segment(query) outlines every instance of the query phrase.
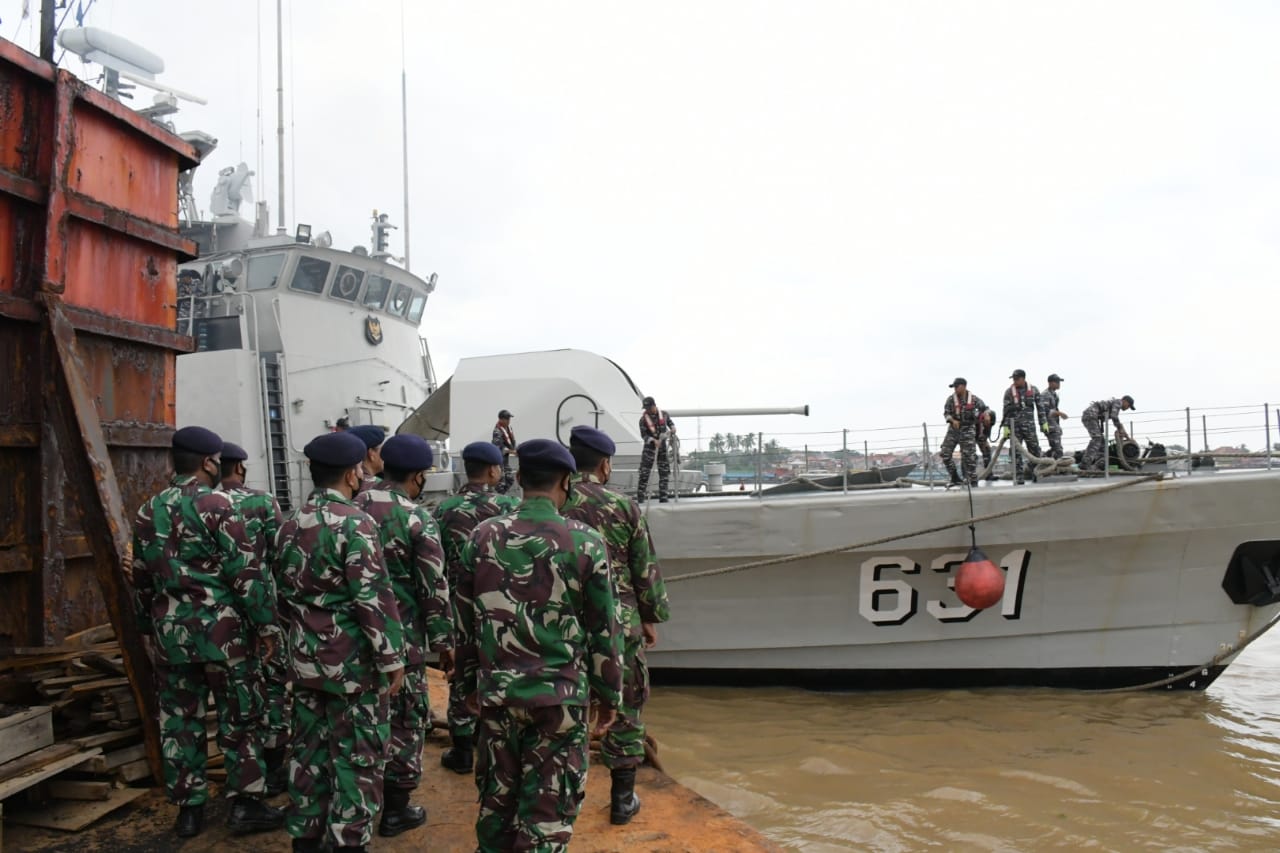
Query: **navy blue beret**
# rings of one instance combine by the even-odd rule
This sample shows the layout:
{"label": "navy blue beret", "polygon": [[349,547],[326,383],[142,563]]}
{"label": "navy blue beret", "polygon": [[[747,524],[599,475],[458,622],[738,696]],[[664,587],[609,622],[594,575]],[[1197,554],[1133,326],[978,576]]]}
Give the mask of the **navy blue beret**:
{"label": "navy blue beret", "polygon": [[359,425],[348,430],[348,433],[360,439],[365,445],[367,449],[374,449],[382,445],[386,437],[385,431],[379,426],[367,425]]}
{"label": "navy blue beret", "polygon": [[315,438],[305,446],[304,453],[309,460],[319,464],[337,468],[353,466],[364,460],[367,449],[364,442],[350,432],[335,432],[321,435]]}
{"label": "navy blue beret", "polygon": [[223,440],[214,432],[205,428],[197,426],[190,426],[176,430],[172,437],[172,448],[175,450],[201,454],[207,456],[217,455],[222,452]]}
{"label": "navy blue beret", "polygon": [[221,459],[224,462],[239,461],[246,461],[248,457],[247,453],[240,445],[227,441],[223,443],[221,450]]}
{"label": "navy blue beret", "polygon": [[616,444],[607,434],[600,430],[586,425],[580,425],[572,428],[570,438],[570,446],[580,445],[612,458],[616,451]]}
{"label": "navy blue beret", "polygon": [[428,442],[420,436],[406,434],[393,436],[382,446],[381,455],[385,465],[398,471],[415,471],[426,470],[432,467],[434,459],[433,452]]}
{"label": "navy blue beret", "polygon": [[503,454],[496,445],[488,441],[478,441],[468,444],[462,451],[461,457],[467,461],[482,462],[491,465],[501,465],[503,461]]}
{"label": "navy blue beret", "polygon": [[577,471],[576,463],[566,447],[558,442],[546,439],[531,439],[520,444],[515,450],[519,461],[522,466],[528,465],[537,467],[560,468],[573,472]]}

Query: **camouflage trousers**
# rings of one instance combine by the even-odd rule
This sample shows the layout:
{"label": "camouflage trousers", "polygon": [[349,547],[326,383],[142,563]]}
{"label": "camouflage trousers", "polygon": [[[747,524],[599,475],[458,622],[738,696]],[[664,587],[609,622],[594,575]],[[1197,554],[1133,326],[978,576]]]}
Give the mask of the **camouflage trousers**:
{"label": "camouflage trousers", "polygon": [[[983,430],[976,433],[976,446],[981,455],[983,462],[983,470],[990,467],[992,455],[992,449],[989,430]],[[993,478],[994,474],[988,474],[988,478]]]}
{"label": "camouflage trousers", "polygon": [[1062,442],[1062,429],[1060,425],[1050,423],[1047,435],[1047,440],[1049,448],[1049,456],[1054,459],[1060,459],[1064,454]]}
{"label": "camouflage trousers", "polygon": [[977,461],[976,444],[976,433],[974,425],[964,425],[959,428],[948,426],[947,432],[942,442],[939,453],[947,470],[954,478],[958,476],[953,456],[957,443],[961,450],[961,462],[964,475],[964,480],[976,484]]}
{"label": "camouflage trousers", "polygon": [[587,707],[558,705],[533,708],[509,707],[483,707],[479,718],[476,781],[481,801],[475,829],[480,851],[565,851],[585,794],[588,742]]}
{"label": "camouflage trousers", "polygon": [[212,695],[218,718],[218,743],[223,753],[227,775],[226,790],[228,795],[261,794],[265,792],[265,769],[262,753],[262,735],[259,729],[263,711],[259,665],[252,657],[232,661],[179,664],[160,664],[155,668],[158,691],[159,725],[165,783],[170,800],[179,805],[199,805],[208,800],[206,773],[207,750],[206,715],[208,696]]}
{"label": "camouflage trousers", "polygon": [[1083,455],[1080,467],[1084,470],[1093,470],[1100,471],[1104,470],[1107,455],[1103,421],[1099,418],[1084,414],[1082,418],[1082,423],[1090,437],[1089,443]]}
{"label": "camouflage trousers", "polygon": [[[1042,454],[1038,438],[1038,432],[1033,418],[1025,416],[1012,419],[1008,424],[1012,429],[1012,434],[1019,438],[1028,451],[1039,458]],[[1016,480],[1020,482],[1024,479],[1024,469],[1034,470],[1034,463],[1029,462],[1022,453],[1013,448],[1011,442],[1011,451],[1015,458],[1015,472]]]}
{"label": "camouflage trousers", "polygon": [[369,843],[373,834],[373,820],[382,807],[383,768],[389,734],[387,695],[376,691],[347,694],[334,694],[299,688],[294,691],[294,729],[289,778],[290,805],[287,812],[286,829],[293,838],[314,839],[330,838],[337,846],[356,846]]}
{"label": "camouflage trousers", "polygon": [[666,441],[656,444],[652,442],[646,442],[642,451],[637,491],[637,499],[642,502],[647,499],[647,490],[650,474],[656,458],[659,481],[659,499],[665,499],[669,498],[669,483],[671,471]]}
{"label": "camouflage trousers", "polygon": [[624,642],[624,671],[621,703],[617,710],[616,720],[605,733],[601,742],[601,757],[605,766],[611,769],[631,768],[639,766],[644,760],[645,731],[641,718],[641,711],[649,695],[649,680],[642,636],[632,636],[628,633]]}
{"label": "camouflage trousers", "polygon": [[449,688],[447,714],[449,729],[451,737],[464,738],[474,738],[477,718],[466,708],[461,667],[455,664],[455,668],[449,680]]}
{"label": "camouflage trousers", "polygon": [[511,470],[507,457],[504,456],[502,480],[494,486],[494,490],[500,494],[506,494],[514,483],[514,476]]}
{"label": "camouflage trousers", "polygon": [[385,781],[387,787],[412,790],[418,786],[422,775],[422,753],[424,738],[430,726],[430,708],[427,677],[424,664],[407,666],[402,687],[399,693],[390,699],[389,725],[390,737],[387,750]]}
{"label": "camouflage trousers", "polygon": [[288,747],[292,730],[290,724],[291,713],[290,668],[284,642],[278,642],[271,657],[263,661],[262,672],[264,687],[265,709],[263,726],[264,732],[264,748],[273,749]]}

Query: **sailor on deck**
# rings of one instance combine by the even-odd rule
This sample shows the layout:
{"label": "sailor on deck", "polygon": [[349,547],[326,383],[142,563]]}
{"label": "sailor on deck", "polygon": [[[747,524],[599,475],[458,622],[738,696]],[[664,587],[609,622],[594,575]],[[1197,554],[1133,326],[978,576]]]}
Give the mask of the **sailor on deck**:
{"label": "sailor on deck", "polygon": [[1041,410],[1044,418],[1041,422],[1041,429],[1046,435],[1049,446],[1049,456],[1057,460],[1063,456],[1061,419],[1066,419],[1070,417],[1060,410],[1060,399],[1058,391],[1063,380],[1058,374],[1054,373],[1048,376],[1046,390],[1041,393]]}
{"label": "sailor on deck", "polygon": [[[981,399],[967,390],[967,381],[962,377],[956,377],[950,386],[953,390],[944,403],[944,417],[948,425],[947,433],[940,448],[940,455],[949,474],[951,485],[961,485],[965,482],[977,486],[976,455],[976,430],[978,422],[987,410],[987,406]],[[956,444],[960,446],[964,481],[958,475],[953,457]]]}
{"label": "sailor on deck", "polygon": [[[1037,389],[1026,381],[1026,372],[1018,368],[1010,376],[1014,383],[1004,392],[1002,430],[1004,437],[1010,437],[1010,433],[1022,442],[1029,453],[1036,457],[1042,455],[1036,432],[1036,424],[1044,418],[1037,419],[1036,415],[1043,412],[1043,402]],[[1030,466],[1023,453],[1014,448],[1016,484],[1024,483],[1024,468]]]}
{"label": "sailor on deck", "polygon": [[1125,395],[1123,397],[1093,402],[1081,415],[1082,423],[1090,435],[1090,441],[1081,462],[1081,470],[1104,471],[1107,453],[1104,432],[1104,422],[1109,419],[1115,424],[1117,438],[1124,439],[1128,437],[1119,416],[1121,412],[1135,409],[1133,396]]}
{"label": "sailor on deck", "polygon": [[492,434],[492,442],[502,453],[503,478],[494,490],[501,494],[505,494],[514,483],[510,465],[510,457],[516,453],[516,440],[510,423],[513,416],[509,410],[503,409],[498,412],[498,419]]}
{"label": "sailor on deck", "polygon": [[647,500],[647,488],[650,475],[656,457],[659,479],[659,502],[666,503],[669,497],[670,465],[667,446],[670,438],[676,432],[674,424],[667,412],[658,408],[653,397],[644,397],[643,402],[644,410],[639,422],[640,430],[644,443],[640,465],[637,493],[637,500],[643,503]]}

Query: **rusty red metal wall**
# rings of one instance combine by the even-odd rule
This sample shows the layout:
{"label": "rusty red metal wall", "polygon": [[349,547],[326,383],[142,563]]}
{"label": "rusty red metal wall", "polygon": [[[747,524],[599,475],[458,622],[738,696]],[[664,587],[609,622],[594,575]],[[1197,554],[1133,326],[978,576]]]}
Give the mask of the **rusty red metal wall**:
{"label": "rusty red metal wall", "polygon": [[196,164],[196,151],[172,134],[10,43],[0,39],[0,366],[0,616],[0,647],[57,645],[65,635],[121,616],[129,598],[121,570],[130,519],[141,502],[168,481],[168,443],[174,423],[175,354],[190,349],[189,338],[175,334],[176,264],[195,250],[176,233],[178,172]]}

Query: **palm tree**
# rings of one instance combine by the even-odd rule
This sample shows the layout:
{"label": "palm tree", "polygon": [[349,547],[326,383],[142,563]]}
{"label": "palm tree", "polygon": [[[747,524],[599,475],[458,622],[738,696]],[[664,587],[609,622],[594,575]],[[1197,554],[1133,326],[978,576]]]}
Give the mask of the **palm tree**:
{"label": "palm tree", "polygon": [[728,433],[726,437],[728,450],[730,453],[734,453],[738,451],[740,446],[739,439],[737,435],[733,433]]}
{"label": "palm tree", "polygon": [[724,435],[720,433],[716,433],[711,439],[709,443],[709,451],[714,454],[724,454],[725,450],[725,439]]}
{"label": "palm tree", "polygon": [[740,437],[740,445],[744,453],[751,453],[755,445],[755,435],[752,433],[747,433]]}

